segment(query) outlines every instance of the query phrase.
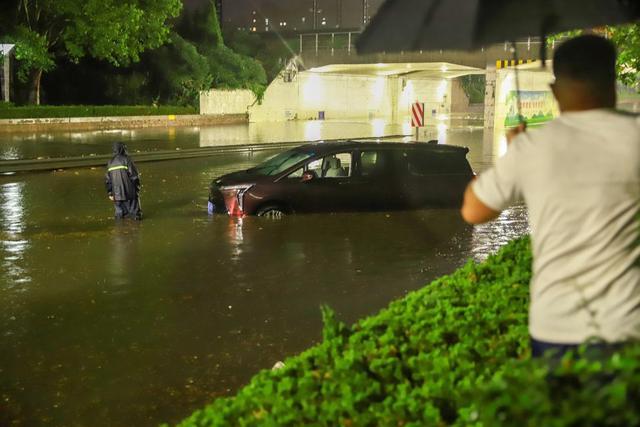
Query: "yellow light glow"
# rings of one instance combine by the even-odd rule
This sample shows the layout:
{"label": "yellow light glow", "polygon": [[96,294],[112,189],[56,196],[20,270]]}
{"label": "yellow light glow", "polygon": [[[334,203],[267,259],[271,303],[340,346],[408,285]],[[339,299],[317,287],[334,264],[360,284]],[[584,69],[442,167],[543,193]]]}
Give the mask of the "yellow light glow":
{"label": "yellow light glow", "polygon": [[445,96],[447,92],[448,86],[447,80],[443,79],[442,79],[439,84],[437,90],[437,98],[439,102],[443,101]]}
{"label": "yellow light glow", "polygon": [[405,135],[409,135],[413,133],[413,129],[410,122],[406,121],[402,123],[402,133]]}
{"label": "yellow light glow", "polygon": [[447,125],[443,123],[439,123],[437,126],[438,136],[438,144],[446,144],[447,142],[447,133],[448,127]]}
{"label": "yellow light glow", "polygon": [[506,101],[508,93],[515,89],[515,77],[513,73],[508,73],[510,74],[506,75],[500,86],[499,101],[501,103],[507,102]]}
{"label": "yellow light glow", "polygon": [[386,79],[382,77],[377,77],[373,82],[371,86],[371,91],[373,104],[372,107],[377,108],[380,104],[384,97],[386,83]]}
{"label": "yellow light glow", "polygon": [[414,87],[412,81],[407,81],[402,91],[400,99],[400,106],[407,109],[410,107],[411,103],[415,101],[415,92]]}
{"label": "yellow light glow", "polygon": [[386,120],[382,119],[375,119],[371,121],[372,133],[373,137],[380,137],[384,136],[385,132],[385,128],[387,124]]}
{"label": "yellow light glow", "polygon": [[303,101],[308,109],[312,109],[316,108],[321,105],[324,99],[324,83],[321,76],[312,73],[308,75],[306,80],[303,85]]}
{"label": "yellow light glow", "polygon": [[309,121],[305,122],[305,127],[304,132],[306,141],[317,141],[322,139],[322,122],[317,120],[312,120],[314,121]]}

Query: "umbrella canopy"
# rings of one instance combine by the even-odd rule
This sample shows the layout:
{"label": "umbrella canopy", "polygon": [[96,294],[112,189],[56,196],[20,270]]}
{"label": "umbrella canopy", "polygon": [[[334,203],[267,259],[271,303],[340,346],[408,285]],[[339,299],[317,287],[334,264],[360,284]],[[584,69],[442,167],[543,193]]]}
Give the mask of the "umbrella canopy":
{"label": "umbrella canopy", "polygon": [[492,44],[529,36],[543,36],[564,31],[625,23],[640,19],[640,0],[387,0],[359,39],[356,45],[359,53],[370,53],[445,49],[458,50],[469,50]]}

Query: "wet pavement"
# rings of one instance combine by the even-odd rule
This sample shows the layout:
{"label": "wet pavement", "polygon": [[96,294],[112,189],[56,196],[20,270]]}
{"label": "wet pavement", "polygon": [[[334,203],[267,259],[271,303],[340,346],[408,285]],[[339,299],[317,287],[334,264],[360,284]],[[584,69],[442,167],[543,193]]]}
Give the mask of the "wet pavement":
{"label": "wet pavement", "polygon": [[[84,169],[0,177],[0,349],[0,425],[93,425],[153,425],[180,420],[215,397],[232,394],[257,372],[318,342],[321,335],[320,304],[330,304],[347,323],[371,314],[399,297],[464,264],[468,258],[482,259],[508,240],[526,232],[526,211],[520,207],[506,212],[493,224],[473,228],[463,223],[455,210],[287,216],[277,221],[251,217],[240,219],[206,215],[207,186],[212,177],[254,165],[274,152],[230,154],[199,159],[145,163],[142,167],[144,222],[115,223],[103,189],[103,169]],[[63,135],[14,136],[0,142],[0,152],[27,157],[106,153],[119,134],[85,133],[65,141]],[[164,149],[168,143],[181,148],[236,141],[234,135],[259,135],[246,126],[242,129],[174,130],[174,140],[167,140],[167,131],[137,131],[128,144],[134,149]],[[505,146],[502,139],[473,126],[456,129],[434,129],[445,143],[470,146],[469,158],[475,170],[485,169]],[[328,124],[317,139],[337,137],[351,128],[351,137],[372,135],[365,124]],[[262,132],[286,140],[306,139],[304,123],[287,132]],[[270,142],[269,138],[257,136],[248,142]]]}

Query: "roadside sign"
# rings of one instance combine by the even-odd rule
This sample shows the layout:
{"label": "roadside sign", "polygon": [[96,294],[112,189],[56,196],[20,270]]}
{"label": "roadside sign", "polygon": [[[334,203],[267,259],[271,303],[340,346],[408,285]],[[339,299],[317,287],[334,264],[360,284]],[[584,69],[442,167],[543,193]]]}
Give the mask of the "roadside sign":
{"label": "roadside sign", "polygon": [[424,126],[424,103],[416,102],[412,104],[411,113],[411,126],[418,128]]}

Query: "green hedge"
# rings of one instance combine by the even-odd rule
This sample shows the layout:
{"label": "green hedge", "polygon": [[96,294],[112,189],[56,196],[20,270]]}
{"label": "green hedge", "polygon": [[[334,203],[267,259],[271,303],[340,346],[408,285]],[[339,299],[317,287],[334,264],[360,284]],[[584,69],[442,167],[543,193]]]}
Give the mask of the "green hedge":
{"label": "green hedge", "polygon": [[[324,327],[322,343],[285,361],[285,367],[275,371],[266,370],[259,373],[234,397],[220,398],[182,422],[180,426],[296,426],[300,425],[351,426],[534,425],[539,426],[568,425],[638,425],[638,416],[632,408],[634,400],[624,400],[627,384],[637,386],[640,378],[639,349],[631,348],[617,355],[607,363],[588,362],[566,358],[553,378],[567,379],[553,386],[547,362],[531,361],[527,325],[528,285],[531,273],[531,256],[528,237],[513,242],[481,264],[472,263],[393,303],[386,309],[349,327],[338,321],[330,308],[323,308]],[[618,376],[612,383],[593,382],[593,373]],[[613,423],[602,423],[609,407],[618,412]],[[571,404],[555,405],[558,397],[564,398]],[[572,405],[582,404],[578,411]]]}
{"label": "green hedge", "polygon": [[192,107],[174,106],[160,106],[156,107],[150,106],[16,106],[6,103],[0,103],[0,119],[46,118],[94,117],[123,116],[175,115],[198,114],[198,110]]}
{"label": "green hedge", "polygon": [[182,426],[237,425],[300,425],[317,423],[321,425],[399,425],[413,421],[423,425],[449,424],[457,420],[462,392],[496,371],[507,360],[526,357],[528,350],[526,312],[531,259],[527,239],[512,244],[482,264],[469,263],[451,275],[440,278],[426,287],[395,302],[375,316],[362,320],[350,328],[335,320],[331,311],[325,308],[323,312],[325,322],[323,342],[298,356],[285,361],[286,367],[276,371],[262,371],[234,397],[218,399],[183,422]]}

